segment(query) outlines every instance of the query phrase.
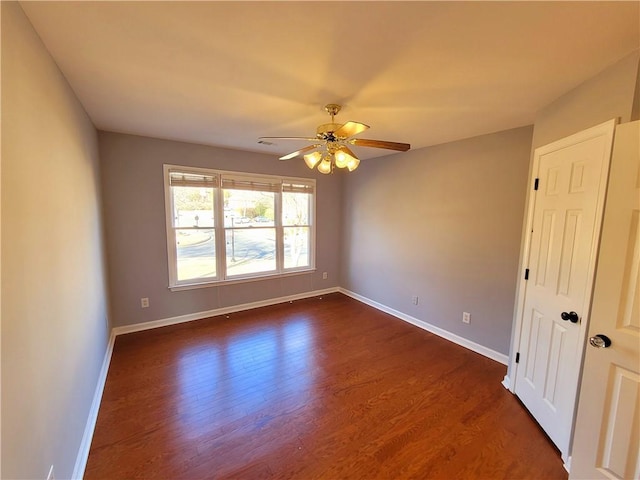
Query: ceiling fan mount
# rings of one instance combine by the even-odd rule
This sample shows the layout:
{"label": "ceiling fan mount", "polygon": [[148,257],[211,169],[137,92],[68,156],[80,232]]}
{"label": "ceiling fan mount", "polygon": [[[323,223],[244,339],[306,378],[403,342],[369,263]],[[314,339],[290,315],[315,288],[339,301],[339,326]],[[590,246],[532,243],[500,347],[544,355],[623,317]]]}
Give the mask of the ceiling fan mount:
{"label": "ceiling fan mount", "polygon": [[341,109],[341,105],[335,104],[328,104],[324,107],[328,114],[332,117],[332,121],[333,121],[333,117],[339,113]]}
{"label": "ceiling fan mount", "polygon": [[[349,147],[351,145],[387,149],[399,151],[406,151],[410,149],[410,144],[367,139],[351,138],[371,127],[358,122],[350,121],[343,124],[336,123],[334,118],[341,110],[341,105],[330,103],[323,108],[331,117],[331,122],[319,125],[316,130],[316,138],[308,137],[261,137],[257,140],[261,143],[270,143],[269,140],[303,140],[314,142],[313,144],[281,157],[280,160],[288,160],[303,154],[306,164],[312,169],[317,165],[320,173],[331,173],[335,167],[342,168],[348,168],[350,172],[356,169],[360,161]],[[310,153],[311,149],[316,151]]]}

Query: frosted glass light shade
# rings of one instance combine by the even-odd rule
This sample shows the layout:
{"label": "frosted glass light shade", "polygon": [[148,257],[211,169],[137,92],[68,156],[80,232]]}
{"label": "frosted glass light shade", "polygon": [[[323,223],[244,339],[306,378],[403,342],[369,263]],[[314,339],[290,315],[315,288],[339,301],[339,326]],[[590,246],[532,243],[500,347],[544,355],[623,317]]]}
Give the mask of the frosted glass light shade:
{"label": "frosted glass light shade", "polygon": [[332,169],[331,168],[332,164],[331,159],[329,156],[325,156],[318,166],[318,171],[321,173],[326,174],[330,174]]}
{"label": "frosted glass light shade", "polygon": [[306,155],[304,155],[304,160],[307,165],[310,169],[312,169],[317,165],[321,158],[321,153],[317,151],[314,152]]}
{"label": "frosted glass light shade", "polygon": [[354,157],[349,156],[350,158],[346,166],[347,166],[348,170],[350,171],[354,171],[358,166],[360,162],[360,160]]}
{"label": "frosted glass light shade", "polygon": [[349,160],[353,158],[348,154],[342,150],[337,150],[334,155],[335,159],[335,163],[338,168],[344,168],[348,166]]}

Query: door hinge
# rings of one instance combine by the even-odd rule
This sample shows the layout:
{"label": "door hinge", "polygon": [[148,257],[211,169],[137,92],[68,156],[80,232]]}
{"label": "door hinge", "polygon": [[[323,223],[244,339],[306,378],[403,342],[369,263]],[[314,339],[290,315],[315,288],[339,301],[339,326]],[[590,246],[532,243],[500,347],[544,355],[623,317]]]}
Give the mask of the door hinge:
{"label": "door hinge", "polygon": [[527,280],[528,280],[529,276],[529,269],[527,269],[529,268],[525,269],[525,274],[524,279]]}
{"label": "door hinge", "polygon": [[534,190],[536,190],[537,191],[539,187],[539,178],[536,178],[534,182]]}
{"label": "door hinge", "polygon": [[520,355],[519,351],[518,353],[517,351],[515,359],[515,363],[519,363]]}

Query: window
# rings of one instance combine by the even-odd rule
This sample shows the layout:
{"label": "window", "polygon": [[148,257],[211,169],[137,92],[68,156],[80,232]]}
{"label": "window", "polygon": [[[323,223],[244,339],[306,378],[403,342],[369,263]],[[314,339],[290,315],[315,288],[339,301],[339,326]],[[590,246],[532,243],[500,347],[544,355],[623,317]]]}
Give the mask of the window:
{"label": "window", "polygon": [[310,270],[314,270],[314,232],[313,217],[315,201],[315,179],[295,179],[164,165],[170,287],[184,287],[265,277]]}

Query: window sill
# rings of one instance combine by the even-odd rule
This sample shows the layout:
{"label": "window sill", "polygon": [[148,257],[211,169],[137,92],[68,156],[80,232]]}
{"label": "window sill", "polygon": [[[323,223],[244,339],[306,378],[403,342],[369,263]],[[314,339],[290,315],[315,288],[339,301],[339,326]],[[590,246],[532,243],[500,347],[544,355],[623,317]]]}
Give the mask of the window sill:
{"label": "window sill", "polygon": [[299,270],[278,274],[273,274],[258,276],[238,278],[194,283],[176,285],[168,287],[170,291],[179,291],[215,287],[259,281],[270,280],[294,276],[308,274],[315,272],[317,268],[307,268],[309,269]]}

